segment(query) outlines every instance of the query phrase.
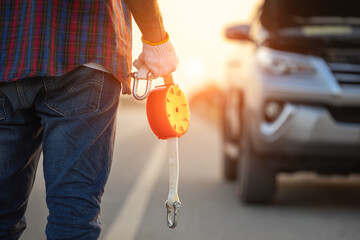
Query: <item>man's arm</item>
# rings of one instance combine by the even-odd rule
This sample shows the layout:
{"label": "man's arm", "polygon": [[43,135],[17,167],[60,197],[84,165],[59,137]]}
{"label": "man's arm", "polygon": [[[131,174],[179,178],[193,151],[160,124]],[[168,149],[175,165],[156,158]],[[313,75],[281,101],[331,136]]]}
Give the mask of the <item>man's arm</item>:
{"label": "man's arm", "polygon": [[148,67],[155,78],[167,76],[176,70],[179,61],[174,48],[170,42],[169,37],[164,28],[162,19],[157,2],[157,0],[125,0],[125,1],[142,33],[143,50],[138,59],[134,62],[134,66],[139,69],[144,64]]}
{"label": "man's arm", "polygon": [[142,33],[144,39],[150,42],[154,42],[154,43],[162,41],[166,38],[166,33],[164,28],[162,19],[157,2],[156,0],[125,0],[125,1],[133,16],[135,21],[139,28]]}

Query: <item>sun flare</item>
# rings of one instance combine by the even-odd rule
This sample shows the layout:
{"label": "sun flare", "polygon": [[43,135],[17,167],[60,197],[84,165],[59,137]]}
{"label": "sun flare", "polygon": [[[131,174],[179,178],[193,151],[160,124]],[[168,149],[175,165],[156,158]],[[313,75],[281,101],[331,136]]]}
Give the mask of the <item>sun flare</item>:
{"label": "sun flare", "polygon": [[202,58],[196,57],[188,57],[184,62],[184,66],[183,64],[184,69],[184,73],[190,78],[200,78],[204,76],[205,70],[205,64],[203,60],[200,59]]}

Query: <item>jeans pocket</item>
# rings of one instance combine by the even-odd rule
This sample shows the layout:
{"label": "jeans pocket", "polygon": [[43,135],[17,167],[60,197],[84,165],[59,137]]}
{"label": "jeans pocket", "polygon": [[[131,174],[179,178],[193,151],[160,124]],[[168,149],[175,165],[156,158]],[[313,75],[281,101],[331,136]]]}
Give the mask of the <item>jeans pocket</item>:
{"label": "jeans pocket", "polygon": [[5,106],[5,96],[0,90],[0,120],[1,120],[5,119],[6,115]]}
{"label": "jeans pocket", "polygon": [[59,114],[63,116],[74,116],[93,112],[99,109],[104,79],[104,73],[97,70],[85,67],[80,67],[60,77],[48,78],[44,80],[46,92],[46,106]]}

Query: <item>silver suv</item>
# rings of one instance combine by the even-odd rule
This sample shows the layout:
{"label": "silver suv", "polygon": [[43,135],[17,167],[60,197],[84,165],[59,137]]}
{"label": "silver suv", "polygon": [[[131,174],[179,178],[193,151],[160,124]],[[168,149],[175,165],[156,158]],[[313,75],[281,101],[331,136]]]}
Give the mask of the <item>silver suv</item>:
{"label": "silver suv", "polygon": [[251,24],[236,25],[226,29],[227,38],[241,41],[241,51],[227,63],[227,80],[229,88],[225,95],[223,120],[224,174],[226,179],[237,179],[240,199],[246,203],[271,203],[275,190],[277,173],[304,170],[314,171],[323,174],[347,174],[360,171],[360,13],[357,0],[266,0]]}

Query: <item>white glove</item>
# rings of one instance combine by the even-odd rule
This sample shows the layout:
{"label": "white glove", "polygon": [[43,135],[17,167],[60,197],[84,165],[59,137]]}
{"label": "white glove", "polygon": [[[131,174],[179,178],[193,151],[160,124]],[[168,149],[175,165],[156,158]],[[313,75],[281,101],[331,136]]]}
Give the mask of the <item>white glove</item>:
{"label": "white glove", "polygon": [[150,70],[154,78],[167,76],[176,70],[179,60],[177,56],[174,48],[169,39],[167,34],[167,38],[163,41],[159,43],[151,43],[143,39],[142,38],[143,44],[143,52],[139,55],[138,59],[134,61],[133,65],[138,69],[144,64],[146,64]]}

